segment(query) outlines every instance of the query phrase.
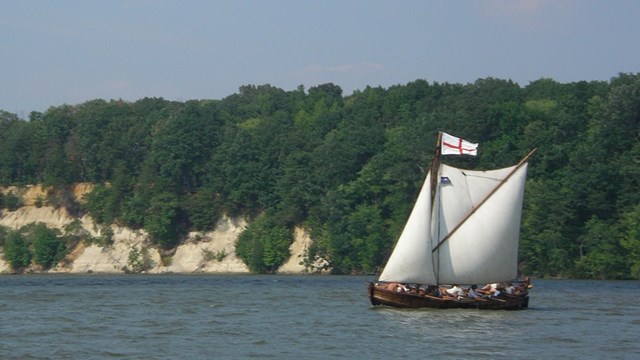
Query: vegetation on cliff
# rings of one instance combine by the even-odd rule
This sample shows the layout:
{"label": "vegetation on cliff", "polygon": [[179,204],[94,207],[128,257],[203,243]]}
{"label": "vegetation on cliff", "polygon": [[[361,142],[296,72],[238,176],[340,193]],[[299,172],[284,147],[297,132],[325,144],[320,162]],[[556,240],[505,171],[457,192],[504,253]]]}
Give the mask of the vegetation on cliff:
{"label": "vegetation on cliff", "polygon": [[[270,272],[285,258],[293,226],[303,224],[310,230],[314,241],[307,262],[322,259],[337,273],[374,272],[383,264],[404,224],[430,161],[437,131],[446,131],[480,143],[479,157],[450,159],[458,166],[487,168],[511,165],[533,147],[540,148],[531,164],[524,209],[521,248],[522,271],[533,275],[599,278],[640,278],[640,75],[622,74],[608,82],[590,81],[562,84],[550,79],[540,79],[522,87],[510,81],[490,78],[467,84],[431,83],[421,80],[388,88],[367,88],[344,98],[341,88],[332,83],[288,92],[268,85],[240,87],[239,92],[221,100],[175,102],[149,97],[135,102],[94,100],[82,104],[53,107],[43,113],[32,112],[26,121],[8,112],[0,112],[0,185],[46,184],[59,189],[80,181],[98,184],[78,212],[88,211],[96,221],[145,229],[160,248],[176,247],[190,230],[210,230],[222,214],[244,215],[255,219],[237,243],[237,252],[253,271]],[[18,267],[26,258],[13,236],[0,236],[5,253],[14,251]],[[3,196],[2,207],[11,207],[11,198]]]}

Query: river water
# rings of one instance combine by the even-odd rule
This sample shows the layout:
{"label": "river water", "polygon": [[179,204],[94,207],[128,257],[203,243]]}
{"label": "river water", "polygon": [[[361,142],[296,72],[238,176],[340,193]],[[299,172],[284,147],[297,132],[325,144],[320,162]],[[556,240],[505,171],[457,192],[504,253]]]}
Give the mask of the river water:
{"label": "river water", "polygon": [[558,357],[565,359],[640,359],[640,281],[605,282],[601,281],[535,280],[528,311],[434,310],[404,310],[371,307],[367,298],[366,284],[372,277],[335,276],[105,275],[22,275],[18,276],[0,276],[0,359],[306,359],[475,358],[546,359]]}

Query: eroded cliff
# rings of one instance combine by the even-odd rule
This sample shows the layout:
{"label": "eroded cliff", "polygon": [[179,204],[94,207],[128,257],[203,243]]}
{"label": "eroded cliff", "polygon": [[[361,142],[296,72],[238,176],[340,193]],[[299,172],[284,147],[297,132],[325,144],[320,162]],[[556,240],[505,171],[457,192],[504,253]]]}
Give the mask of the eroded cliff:
{"label": "eroded cliff", "polygon": [[[194,232],[189,234],[188,240],[170,252],[164,252],[152,245],[144,231],[125,228],[114,224],[110,226],[112,243],[106,247],[85,241],[80,241],[69,252],[66,258],[47,272],[52,273],[122,273],[131,268],[131,254],[135,252],[144,264],[144,271],[150,273],[248,273],[249,269],[235,254],[235,241],[248,224],[244,219],[224,217],[218,221],[214,232]],[[43,204],[49,195],[47,191],[39,186],[29,186],[22,188],[12,187],[0,189],[3,194],[12,194],[21,199],[21,206],[13,211],[5,210],[0,211],[0,225],[13,229],[17,229],[25,225],[39,222],[62,231],[66,226],[76,221],[92,237],[101,237],[104,228],[96,225],[89,215],[78,217],[73,215],[64,207],[55,207]],[[312,241],[304,229],[296,228],[295,239],[290,248],[291,258],[279,268],[279,273],[304,273],[306,268],[301,263],[305,252]],[[71,191],[75,201],[81,203],[84,197],[93,187],[89,184],[76,184]],[[4,257],[0,255],[0,273],[9,273],[11,270]],[[38,271],[34,268],[27,271]]]}

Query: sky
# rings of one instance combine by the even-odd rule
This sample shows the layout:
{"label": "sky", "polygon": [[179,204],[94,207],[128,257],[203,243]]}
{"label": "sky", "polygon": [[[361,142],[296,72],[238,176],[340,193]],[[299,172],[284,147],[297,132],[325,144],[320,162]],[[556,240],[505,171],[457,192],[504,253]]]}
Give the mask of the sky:
{"label": "sky", "polygon": [[345,97],[368,86],[385,88],[422,79],[432,82],[465,84],[490,77],[514,81],[523,87],[540,78],[550,78],[562,83],[598,80],[607,81],[621,73],[640,73],[640,0],[230,0],[0,0],[0,109],[26,118],[31,111],[45,112],[50,106],[73,105],[94,99],[135,101],[145,97],[162,97],[169,100],[222,99],[237,92],[240,86],[268,84],[289,91],[331,82],[341,87]]}

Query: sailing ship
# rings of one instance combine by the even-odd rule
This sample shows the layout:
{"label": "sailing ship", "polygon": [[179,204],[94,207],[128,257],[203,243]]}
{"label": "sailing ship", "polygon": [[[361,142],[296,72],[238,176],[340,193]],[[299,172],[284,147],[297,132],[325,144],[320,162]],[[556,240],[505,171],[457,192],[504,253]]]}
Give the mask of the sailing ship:
{"label": "sailing ship", "polygon": [[[478,145],[445,133],[439,132],[434,159],[405,227],[376,283],[369,283],[368,292],[372,305],[385,305],[404,308],[453,308],[506,309],[511,310],[528,308],[530,281],[517,281],[518,247],[521,215],[528,160],[536,152],[535,148],[517,164],[506,168],[484,171],[461,169],[441,163],[441,155],[456,154],[476,155]],[[486,284],[494,284],[486,295],[470,296],[461,292],[451,295],[446,291],[452,288],[484,286]],[[506,284],[516,284],[506,289]]]}

